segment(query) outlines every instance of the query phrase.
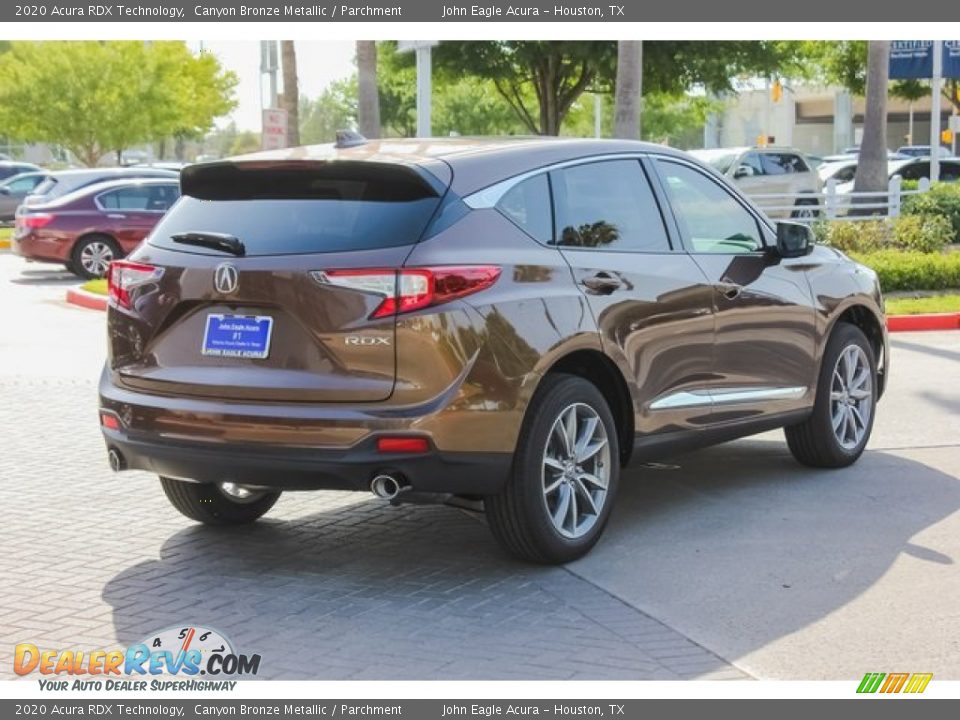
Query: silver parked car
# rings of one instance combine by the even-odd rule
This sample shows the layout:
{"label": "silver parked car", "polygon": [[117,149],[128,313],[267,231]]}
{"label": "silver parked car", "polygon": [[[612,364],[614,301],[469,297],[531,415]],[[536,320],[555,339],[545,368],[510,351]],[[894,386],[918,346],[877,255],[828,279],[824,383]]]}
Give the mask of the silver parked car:
{"label": "silver parked car", "polygon": [[36,187],[23,201],[21,208],[47,203],[66,194],[93,184],[111,180],[130,178],[177,178],[180,174],[174,170],[146,167],[134,168],[97,168],[65,170],[51,173],[47,179]]}
{"label": "silver parked car", "polygon": [[15,175],[0,183],[0,222],[9,221],[13,219],[17,208],[26,196],[30,193],[51,174],[45,171],[37,172],[29,172]]}

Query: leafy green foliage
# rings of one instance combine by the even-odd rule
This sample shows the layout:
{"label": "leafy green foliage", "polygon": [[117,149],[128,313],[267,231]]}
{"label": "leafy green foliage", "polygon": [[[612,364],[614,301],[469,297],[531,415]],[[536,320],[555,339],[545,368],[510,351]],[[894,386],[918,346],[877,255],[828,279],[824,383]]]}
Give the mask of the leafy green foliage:
{"label": "leafy green foliage", "polygon": [[213,55],[194,56],[183,42],[112,41],[108,42],[51,41],[47,42],[14,42],[10,51],[0,55],[0,124],[11,137],[28,142],[43,142],[62,145],[84,164],[95,165],[104,154],[165,137],[196,137],[211,129],[214,119],[234,108],[233,92],[238,78],[223,70]]}
{"label": "leafy green foliage", "polygon": [[941,294],[924,297],[907,297],[887,298],[885,303],[887,315],[906,315],[955,312],[960,312],[960,294]]}
{"label": "leafy green foliage", "polygon": [[852,257],[877,272],[881,286],[886,291],[940,290],[960,288],[960,253],[941,253],[937,254],[891,250],[885,250],[879,252],[864,254],[853,254]]}
{"label": "leafy green foliage", "polygon": [[952,238],[952,229],[949,221],[940,214],[903,216],[892,220],[839,221],[819,223],[815,230],[819,241],[843,251],[853,253],[869,253],[890,249],[935,253],[942,251]]}
{"label": "leafy green foliage", "polygon": [[904,215],[916,215],[923,216],[938,215],[947,219],[951,225],[952,233],[951,242],[960,242],[960,183],[934,183],[928,192],[917,195],[907,196],[904,200],[902,211]]}
{"label": "leafy green foliage", "polygon": [[300,98],[300,140],[305,145],[334,142],[337,130],[353,128],[357,125],[358,92],[357,75],[335,81],[328,86],[319,97],[312,101],[305,97]]}

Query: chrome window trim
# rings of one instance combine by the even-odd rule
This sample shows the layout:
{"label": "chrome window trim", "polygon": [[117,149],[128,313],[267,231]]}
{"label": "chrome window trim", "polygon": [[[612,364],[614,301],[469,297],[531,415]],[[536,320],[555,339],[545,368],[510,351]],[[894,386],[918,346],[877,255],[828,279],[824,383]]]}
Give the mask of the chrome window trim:
{"label": "chrome window trim", "polygon": [[803,385],[794,387],[751,387],[725,388],[705,390],[682,391],[666,394],[656,399],[648,405],[651,410],[676,409],[706,406],[722,406],[748,402],[799,399],[809,390]]}

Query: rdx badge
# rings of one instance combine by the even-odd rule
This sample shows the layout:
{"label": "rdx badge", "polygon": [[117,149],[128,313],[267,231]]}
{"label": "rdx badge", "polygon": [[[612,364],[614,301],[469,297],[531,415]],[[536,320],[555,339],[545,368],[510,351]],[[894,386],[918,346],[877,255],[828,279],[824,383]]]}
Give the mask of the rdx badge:
{"label": "rdx badge", "polygon": [[364,336],[353,335],[345,337],[344,341],[346,345],[365,346],[384,345],[389,346],[391,343],[388,337],[382,337]]}

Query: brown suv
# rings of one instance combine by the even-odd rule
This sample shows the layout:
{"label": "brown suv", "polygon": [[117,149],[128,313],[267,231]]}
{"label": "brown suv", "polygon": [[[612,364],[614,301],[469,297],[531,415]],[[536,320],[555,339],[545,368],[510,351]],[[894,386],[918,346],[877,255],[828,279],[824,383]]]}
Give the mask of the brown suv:
{"label": "brown suv", "polygon": [[191,519],[214,524],[251,522],[268,511],[283,490],[364,489],[390,500],[483,500],[492,531],[508,550],[531,561],[564,562],[582,555],[596,542],[612,509],[621,469],[628,464],[783,426],[796,459],[817,467],[843,467],[855,461],[866,446],[886,374],[887,338],[876,274],[827,247],[814,247],[806,226],[771,222],[717,173],[680,152],[632,141],[470,139],[363,142],[353,147],[301,148],[188,167],[181,174],[182,197],[141,247],[110,269],[109,358],[101,380],[101,423],[112,467],[157,472],[171,504]]}

